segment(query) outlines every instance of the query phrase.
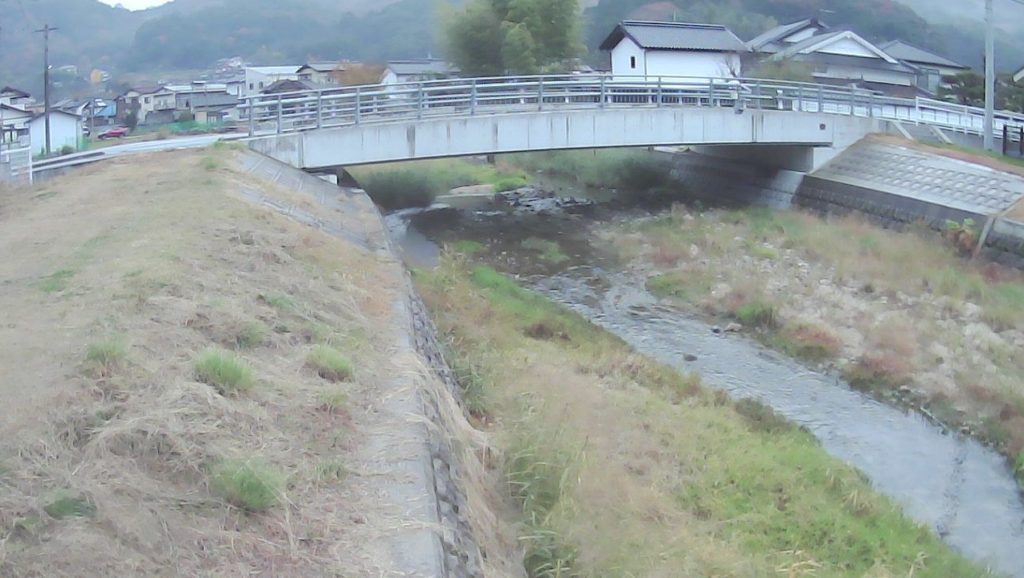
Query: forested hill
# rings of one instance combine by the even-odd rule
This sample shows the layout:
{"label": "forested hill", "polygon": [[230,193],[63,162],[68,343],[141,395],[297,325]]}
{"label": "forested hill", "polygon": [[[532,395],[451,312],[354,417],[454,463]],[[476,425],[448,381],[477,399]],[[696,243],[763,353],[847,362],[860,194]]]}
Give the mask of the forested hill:
{"label": "forested hill", "polygon": [[[157,76],[173,70],[204,69],[220,58],[238,56],[264,64],[341,59],[376,61],[441,54],[443,43],[437,37],[444,11],[463,0],[177,0],[158,8],[137,12],[110,7],[95,0],[0,0],[0,84],[16,84],[37,92],[41,84],[42,41],[33,31],[46,23],[61,28],[52,36],[52,65],[76,64],[82,76],[97,67],[116,74],[135,71]],[[604,0],[585,0],[585,38],[592,62],[600,61],[596,46],[617,21],[629,17],[722,23],[731,26],[742,38],[750,38],[772,25],[816,15],[830,24],[851,26],[871,40],[902,39],[928,47],[975,67],[981,64],[982,32],[979,19],[959,18],[947,9],[919,15],[908,4],[922,5],[925,0]],[[1024,42],[1019,34],[1001,32],[998,65],[1005,70],[1021,65],[1024,58]],[[963,10],[975,10],[969,1]]]}

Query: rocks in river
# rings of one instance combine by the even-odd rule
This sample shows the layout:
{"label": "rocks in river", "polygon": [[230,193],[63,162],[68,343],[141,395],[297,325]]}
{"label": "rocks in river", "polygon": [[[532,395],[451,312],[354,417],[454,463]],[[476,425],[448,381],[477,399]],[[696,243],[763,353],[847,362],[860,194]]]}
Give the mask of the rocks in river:
{"label": "rocks in river", "polygon": [[685,354],[683,359],[687,362],[693,362],[698,360],[697,356],[690,354]]}
{"label": "rocks in river", "polygon": [[518,212],[540,214],[577,213],[592,208],[595,204],[592,200],[573,197],[559,197],[552,192],[530,187],[524,187],[512,191],[499,193],[495,196],[496,200],[507,204]]}
{"label": "rocks in river", "polygon": [[727,333],[737,333],[742,331],[744,327],[740,324],[734,322],[727,325],[724,330]]}

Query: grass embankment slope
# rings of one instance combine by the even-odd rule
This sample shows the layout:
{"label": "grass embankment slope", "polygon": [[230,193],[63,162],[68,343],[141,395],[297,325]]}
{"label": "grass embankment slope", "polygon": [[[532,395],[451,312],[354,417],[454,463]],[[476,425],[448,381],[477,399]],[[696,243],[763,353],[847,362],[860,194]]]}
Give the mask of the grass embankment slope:
{"label": "grass embankment slope", "polygon": [[378,381],[405,369],[392,367],[383,328],[391,322],[393,299],[404,287],[399,266],[353,243],[338,240],[244,200],[238,192],[248,188],[327,220],[335,216],[294,193],[242,174],[232,149],[171,153],[105,163],[29,190],[4,191],[0,199],[0,372],[0,576],[243,575],[376,575],[386,570],[387,553],[379,551],[388,513],[378,510],[374,477],[358,470],[372,469],[375,457],[359,453],[368,431],[379,426],[371,409]]}
{"label": "grass embankment slope", "polygon": [[978,576],[984,574],[949,551],[934,535],[906,520],[890,502],[876,495],[856,471],[827,455],[807,433],[794,428],[757,403],[731,403],[726,395],[705,390],[695,376],[684,376],[632,352],[623,342],[486,267],[474,267],[463,258],[449,258],[437,271],[417,273],[417,283],[450,347],[469,407],[490,428],[506,455],[499,473],[523,512],[522,534],[529,576],[873,576]]}
{"label": "grass embankment slope", "polygon": [[951,243],[928,231],[889,232],[855,217],[825,219],[801,212],[758,209],[695,212],[679,206],[672,213],[640,223],[629,223],[605,235],[634,266],[649,275],[648,288],[676,303],[740,322],[773,348],[836,368],[854,385],[882,397],[924,405],[930,413],[949,425],[966,427],[1003,450],[1024,480],[1024,333],[1024,274],[997,265],[966,262]]}

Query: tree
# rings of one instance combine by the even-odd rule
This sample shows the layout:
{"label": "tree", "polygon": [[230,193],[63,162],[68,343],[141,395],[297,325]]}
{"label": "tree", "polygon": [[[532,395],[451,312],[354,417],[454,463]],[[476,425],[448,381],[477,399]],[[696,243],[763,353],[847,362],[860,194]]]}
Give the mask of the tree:
{"label": "tree", "polygon": [[125,124],[130,131],[134,131],[138,124],[139,118],[137,110],[132,110],[127,113],[125,120]]}
{"label": "tree", "polygon": [[571,61],[582,53],[578,0],[471,0],[462,10],[450,12],[446,20],[444,34],[450,59],[465,73],[471,75],[528,74],[551,71],[565,71]]}

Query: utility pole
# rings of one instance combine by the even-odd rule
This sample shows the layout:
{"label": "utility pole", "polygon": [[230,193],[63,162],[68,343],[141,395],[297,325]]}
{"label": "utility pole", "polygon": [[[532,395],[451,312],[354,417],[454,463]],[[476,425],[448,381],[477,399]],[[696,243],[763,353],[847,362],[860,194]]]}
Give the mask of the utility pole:
{"label": "utility pole", "polygon": [[995,48],[994,13],[993,0],[986,0],[986,18],[985,95],[984,140],[984,150],[989,151],[995,151],[994,136],[994,115],[996,79],[995,74]]}
{"label": "utility pole", "polygon": [[44,104],[45,126],[45,153],[48,157],[51,153],[51,137],[50,114],[50,77],[49,54],[49,33],[59,29],[45,24],[43,28],[34,32],[44,34]]}

